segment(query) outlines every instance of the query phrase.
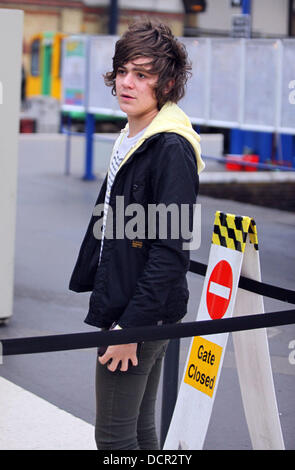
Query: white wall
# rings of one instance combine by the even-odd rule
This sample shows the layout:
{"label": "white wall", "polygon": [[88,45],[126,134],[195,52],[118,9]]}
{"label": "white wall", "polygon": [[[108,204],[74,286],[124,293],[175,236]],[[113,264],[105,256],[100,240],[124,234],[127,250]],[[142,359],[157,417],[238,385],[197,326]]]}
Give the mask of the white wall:
{"label": "white wall", "polygon": [[180,13],[184,12],[184,9],[182,0],[139,0],[141,1],[135,0],[119,0],[119,8],[129,9],[150,10],[154,11],[173,12]]}
{"label": "white wall", "polygon": [[[252,0],[251,4],[252,30],[258,33],[280,35],[287,35],[288,29],[288,0]],[[241,13],[242,9],[235,7],[231,7],[231,0],[207,0],[207,11],[198,15],[198,27],[206,29],[210,29],[224,31],[229,31],[231,28],[231,21],[232,15]]]}
{"label": "white wall", "polygon": [[252,8],[252,26],[253,30],[262,33],[272,34],[279,35],[288,35],[288,0],[252,0],[253,5]]}
{"label": "white wall", "polygon": [[0,229],[0,320],[12,316],[13,300],[14,266],[14,251],[16,216],[17,176],[17,161],[20,100],[20,87],[22,40],[23,24],[23,11],[0,9],[0,81],[2,91],[0,105],[0,212],[1,216]]}
{"label": "white wall", "polygon": [[[169,12],[180,13],[184,12],[184,9],[182,0],[118,0],[118,4],[119,8],[125,9],[138,10],[147,10]],[[83,0],[84,3],[88,5],[104,6],[108,6],[111,0]]]}
{"label": "white wall", "polygon": [[231,28],[231,16],[236,13],[240,13],[240,8],[230,8],[230,0],[207,0],[207,8],[205,12],[198,14],[198,22],[197,20],[198,27],[206,29],[211,29],[225,31],[229,31]]}
{"label": "white wall", "polygon": [[[254,32],[271,35],[287,35],[288,31],[288,0],[252,0],[252,12],[252,28]],[[231,19],[233,14],[241,13],[241,8],[231,6],[231,0],[207,0],[207,11],[197,15],[197,19],[198,27],[202,28],[227,32],[231,30]],[[182,0],[118,0],[119,8],[126,9],[150,10],[157,11],[180,13],[184,12],[184,9]],[[85,4],[90,5],[105,6],[109,5],[109,0],[83,0]]]}

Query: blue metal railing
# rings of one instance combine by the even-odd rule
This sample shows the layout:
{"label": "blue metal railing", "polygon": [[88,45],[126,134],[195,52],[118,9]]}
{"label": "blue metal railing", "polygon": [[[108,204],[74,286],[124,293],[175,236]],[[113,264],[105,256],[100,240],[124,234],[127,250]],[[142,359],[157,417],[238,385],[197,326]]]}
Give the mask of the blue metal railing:
{"label": "blue metal railing", "polygon": [[[92,181],[91,180],[95,179],[95,175],[93,173],[93,144],[94,140],[101,141],[101,142],[106,141],[110,142],[115,141],[115,136],[113,137],[94,134],[94,118],[91,122],[90,117],[86,124],[87,132],[77,132],[69,130],[67,127],[61,126],[61,133],[67,135],[66,145],[65,168],[65,174],[69,176],[70,172],[71,147],[70,140],[70,136],[77,136],[84,137],[86,141],[85,169],[83,179]],[[202,159],[219,162],[224,164],[228,163],[232,163],[247,167],[252,167],[258,170],[260,170],[294,172],[295,168],[285,166],[277,164],[269,164],[242,160],[242,155],[241,158],[227,156],[229,157],[218,157],[207,155],[202,155]]]}

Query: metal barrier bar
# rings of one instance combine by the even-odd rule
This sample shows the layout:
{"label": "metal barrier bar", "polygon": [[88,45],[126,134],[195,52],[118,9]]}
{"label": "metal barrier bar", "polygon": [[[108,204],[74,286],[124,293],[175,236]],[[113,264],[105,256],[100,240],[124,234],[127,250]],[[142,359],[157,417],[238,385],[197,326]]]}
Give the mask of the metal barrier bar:
{"label": "metal barrier bar", "polygon": [[212,160],[218,161],[222,163],[233,163],[238,164],[243,166],[247,166],[254,167],[258,169],[261,169],[275,171],[279,170],[284,171],[288,171],[295,172],[295,168],[285,167],[287,166],[274,165],[244,161],[242,159],[238,160],[228,157],[217,157],[205,155],[202,155],[202,158]]}
{"label": "metal barrier bar", "polygon": [[[94,132],[94,122],[90,122],[90,117],[89,119],[88,126],[88,130],[86,133],[70,131],[62,126],[61,133],[65,134],[68,136],[77,136],[86,137],[87,141],[86,148],[86,170],[84,179],[89,180],[93,179],[94,177],[92,173],[92,163],[93,145],[93,141],[106,141],[110,142],[115,141],[115,138],[110,137],[92,133],[91,136],[91,128]],[[259,169],[264,170],[275,171],[279,171],[295,172],[295,169],[288,167],[274,164],[274,165],[244,161],[241,158],[237,163],[237,160],[229,157],[218,157],[207,155],[202,155],[202,159],[213,160],[223,163],[234,163],[243,166],[253,167]],[[67,154],[66,158],[69,163],[70,161],[70,156]],[[67,168],[69,168],[69,164],[68,162]]]}

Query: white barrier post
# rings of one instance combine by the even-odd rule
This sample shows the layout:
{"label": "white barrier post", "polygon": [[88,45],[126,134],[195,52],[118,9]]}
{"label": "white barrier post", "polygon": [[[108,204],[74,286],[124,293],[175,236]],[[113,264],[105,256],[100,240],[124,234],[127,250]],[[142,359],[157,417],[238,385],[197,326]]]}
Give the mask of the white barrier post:
{"label": "white barrier post", "polygon": [[0,212],[1,216],[0,235],[0,323],[12,315],[13,305],[14,261],[15,227],[17,184],[17,160],[21,83],[21,66],[23,19],[23,11],[0,9]]}
{"label": "white barrier post", "polygon": [[[266,328],[247,331],[233,332],[233,339],[235,356],[245,414],[253,449],[260,450],[284,450],[284,445],[276,399],[271,366]],[[239,289],[235,304],[234,316],[240,316],[255,313],[264,313],[263,297],[254,293]],[[246,277],[261,282],[259,251],[253,249],[247,240],[241,274]]]}
{"label": "white barrier post", "polygon": [[[238,289],[240,273],[260,281],[260,271],[257,234],[255,221],[250,218],[216,212],[209,260],[197,317],[197,321],[227,318],[236,315],[259,313],[264,311],[262,297]],[[206,435],[219,382],[225,350],[229,333],[222,333],[193,338],[191,343],[175,408],[164,446],[164,450],[176,449],[202,449]],[[234,340],[242,396],[253,449],[280,449],[284,448],[273,383],[266,333],[264,329],[235,333]]]}

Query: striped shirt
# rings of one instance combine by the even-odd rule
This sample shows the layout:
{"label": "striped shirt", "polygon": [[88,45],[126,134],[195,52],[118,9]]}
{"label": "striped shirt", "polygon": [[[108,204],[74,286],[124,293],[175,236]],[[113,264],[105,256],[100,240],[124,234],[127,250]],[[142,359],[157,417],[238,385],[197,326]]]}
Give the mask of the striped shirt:
{"label": "striped shirt", "polygon": [[100,260],[101,258],[107,218],[109,203],[110,199],[111,189],[117,173],[122,162],[129,151],[136,145],[137,141],[141,138],[144,133],[146,129],[145,128],[133,137],[127,137],[127,135],[123,133],[123,137],[119,140],[119,144],[115,145],[111,159],[108,175],[106,192],[105,196],[104,207],[103,223],[102,228],[102,234],[100,254]]}

